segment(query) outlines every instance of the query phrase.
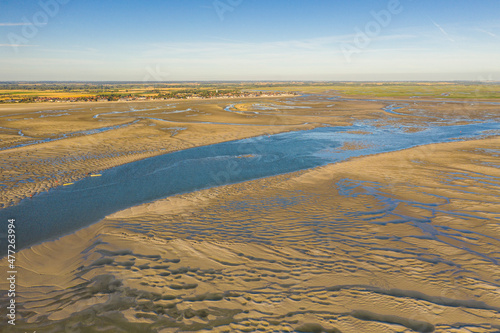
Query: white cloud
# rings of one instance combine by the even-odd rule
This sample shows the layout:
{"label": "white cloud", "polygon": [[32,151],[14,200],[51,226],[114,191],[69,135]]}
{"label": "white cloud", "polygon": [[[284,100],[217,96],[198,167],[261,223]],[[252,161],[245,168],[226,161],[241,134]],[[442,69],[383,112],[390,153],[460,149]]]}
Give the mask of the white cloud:
{"label": "white cloud", "polygon": [[482,29],[478,29],[480,28],[476,29],[478,31],[486,34],[494,38],[498,38],[498,36],[490,31],[489,31]]}
{"label": "white cloud", "polygon": [[22,22],[20,23],[0,23],[0,26],[19,26],[32,25],[32,23],[28,22]]}
{"label": "white cloud", "polygon": [[36,45],[20,44],[0,44],[0,47],[27,47],[38,46]]}
{"label": "white cloud", "polygon": [[[303,55],[315,53],[326,53],[330,54],[342,52],[340,48],[340,43],[352,43],[357,34],[345,34],[343,35],[327,36],[307,39],[264,42],[248,42],[223,40],[219,41],[193,42],[157,43],[147,45],[141,48],[146,50],[142,56],[169,56],[182,54],[191,55],[198,55],[202,54],[209,56],[216,54],[228,55],[243,54],[247,56],[251,55],[260,56],[264,54],[278,54],[288,56],[292,53],[300,52]],[[416,37],[410,34],[391,34],[389,35],[382,35],[371,38],[372,42],[381,41],[410,40]]]}
{"label": "white cloud", "polygon": [[454,42],[456,41],[448,34],[444,28],[435,22],[431,19],[431,21],[441,32],[449,41]]}

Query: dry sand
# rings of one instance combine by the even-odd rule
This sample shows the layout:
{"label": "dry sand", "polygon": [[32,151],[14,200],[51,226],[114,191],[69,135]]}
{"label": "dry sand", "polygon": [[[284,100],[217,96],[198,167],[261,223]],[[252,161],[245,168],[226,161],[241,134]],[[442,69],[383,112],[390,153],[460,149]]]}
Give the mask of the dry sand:
{"label": "dry sand", "polygon": [[[478,103],[430,102],[414,102],[410,106],[407,102],[367,100],[330,100],[325,97],[312,97],[303,98],[262,98],[180,101],[84,103],[55,103],[0,106],[0,208],[15,204],[24,198],[85,177],[92,172],[99,172],[115,166],[152,156],[183,149],[254,136],[325,126],[349,125],[358,120],[377,120],[380,126],[397,124],[409,132],[424,130],[427,123],[443,125],[469,122],[474,119],[489,119],[498,115],[497,106]],[[396,111],[405,115],[390,114],[382,109],[389,104],[404,107]],[[48,142],[43,140],[58,140]]]}
{"label": "dry sand", "polygon": [[138,332],[170,332],[193,331],[237,332],[496,332],[500,330],[499,248],[500,229],[497,222],[500,217],[500,174],[497,157],[490,148],[500,146],[500,137],[488,139],[424,146],[396,152],[364,157],[307,171],[231,185],[173,197],[121,211],[90,227],[68,236],[21,251],[18,255],[20,320],[17,327],[38,332],[95,332]]}
{"label": "dry sand", "polygon": [[[0,192],[0,208],[14,204],[27,197],[47,190],[53,187],[80,179],[92,172],[99,172],[115,166],[152,156],[183,149],[254,136],[296,130],[313,128],[319,124],[306,124],[307,120],[290,118],[278,119],[273,116],[256,117],[236,114],[222,110],[231,103],[227,101],[179,102],[173,103],[162,102],[126,103],[110,103],[51,105],[5,106],[0,106],[0,150],[0,179],[0,183],[4,186]],[[122,126],[98,133],[82,134],[77,132],[106,128],[114,126]],[[34,144],[11,149],[6,149],[47,139],[57,139],[56,141]],[[193,111],[173,113],[192,108]],[[212,122],[215,124],[207,124],[202,122]]]}
{"label": "dry sand", "polygon": [[[499,247],[500,189],[499,153],[500,138],[422,146],[402,151],[359,158],[329,166],[181,195],[124,210],[73,234],[18,252],[18,323],[16,331],[0,322],[1,332],[178,332],[182,331],[247,332],[500,332]],[[410,105],[402,101],[336,100],[313,98],[293,98],[126,103],[0,106],[0,149],[50,138],[59,140],[0,151],[1,182],[0,205],[11,205],[25,197],[105,169],[171,151],[247,137],[331,125],[347,125],[356,120],[377,119],[380,124],[398,124],[410,131],[424,130],[426,122],[443,125],[497,117],[499,106],[425,102]],[[382,110],[389,103],[404,107],[395,115]],[[111,126],[123,126],[99,133],[73,133]],[[0,280],[0,290],[6,290],[5,278]],[[343,149],[358,149],[355,142]],[[4,259],[0,271],[7,271]],[[5,297],[0,305],[5,311]]]}

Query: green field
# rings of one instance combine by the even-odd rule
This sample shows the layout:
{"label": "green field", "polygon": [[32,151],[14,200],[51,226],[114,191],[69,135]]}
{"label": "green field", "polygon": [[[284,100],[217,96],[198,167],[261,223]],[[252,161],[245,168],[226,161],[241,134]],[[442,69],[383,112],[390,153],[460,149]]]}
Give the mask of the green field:
{"label": "green field", "polygon": [[496,83],[432,83],[404,83],[397,82],[393,83],[334,83],[310,84],[268,87],[267,90],[292,91],[299,91],[307,93],[315,93],[332,92],[344,96],[367,96],[379,98],[384,97],[406,98],[415,97],[441,98],[454,99],[496,99],[500,98],[500,84]]}
{"label": "green field", "polygon": [[382,98],[417,98],[474,99],[500,99],[500,84],[487,82],[200,82],[168,83],[106,82],[83,83],[67,82],[51,82],[49,83],[0,83],[0,102],[35,102],[46,101],[51,99],[65,101],[96,99],[104,99],[115,100],[121,98],[173,98],[229,96],[246,92],[267,91],[279,92],[324,93],[347,96]]}

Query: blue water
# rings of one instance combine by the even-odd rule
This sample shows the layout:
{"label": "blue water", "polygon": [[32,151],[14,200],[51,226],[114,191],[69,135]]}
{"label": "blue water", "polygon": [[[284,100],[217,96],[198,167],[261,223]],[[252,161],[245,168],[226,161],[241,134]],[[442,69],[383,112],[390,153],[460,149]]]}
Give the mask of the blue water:
{"label": "blue water", "polygon": [[[5,222],[10,218],[16,218],[17,249],[22,248],[67,234],[96,222],[110,214],[132,206],[173,195],[211,187],[302,170],[348,159],[357,156],[398,150],[426,144],[478,137],[492,131],[500,131],[500,122],[481,122],[472,124],[435,127],[416,133],[406,133],[402,127],[377,127],[365,122],[351,126],[318,128],[313,130],[292,132],[222,143],[175,152],[142,160],[113,168],[102,173],[102,177],[88,177],[70,186],[60,187],[22,201],[18,205],[0,210],[0,221]],[[366,148],[355,150],[341,150],[343,143],[352,141],[365,144]],[[346,132],[355,130],[367,131],[372,134],[355,134]],[[0,247],[0,253],[4,254],[6,247]],[[3,245],[6,236],[4,233],[1,237]]]}

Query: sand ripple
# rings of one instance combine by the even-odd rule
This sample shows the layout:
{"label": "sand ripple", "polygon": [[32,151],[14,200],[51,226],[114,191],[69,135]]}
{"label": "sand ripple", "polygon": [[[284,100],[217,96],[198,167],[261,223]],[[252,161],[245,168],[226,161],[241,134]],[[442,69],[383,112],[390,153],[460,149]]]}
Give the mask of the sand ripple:
{"label": "sand ripple", "polygon": [[189,331],[250,332],[498,332],[500,328],[500,270],[498,264],[500,257],[500,170],[494,166],[498,159],[491,147],[499,146],[500,138],[441,144],[367,157],[306,171],[231,185],[173,197],[121,211],[90,227],[68,236],[21,251],[19,259],[20,329],[42,332],[172,332]]}

